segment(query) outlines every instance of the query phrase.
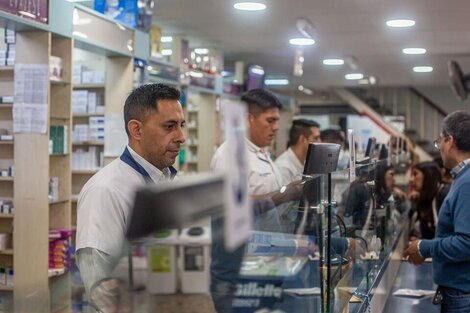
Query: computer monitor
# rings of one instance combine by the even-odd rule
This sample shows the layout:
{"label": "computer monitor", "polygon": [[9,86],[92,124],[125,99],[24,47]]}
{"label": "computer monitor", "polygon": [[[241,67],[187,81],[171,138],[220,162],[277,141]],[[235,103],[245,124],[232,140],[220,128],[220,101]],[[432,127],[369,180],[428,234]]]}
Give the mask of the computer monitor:
{"label": "computer monitor", "polygon": [[370,137],[368,140],[368,141],[365,153],[365,157],[370,157],[368,158],[373,159],[374,154],[376,146],[376,138],[374,137]]}
{"label": "computer monitor", "polygon": [[330,143],[310,143],[308,148],[304,170],[303,174],[305,175],[324,174],[331,173],[335,171],[337,167],[340,149],[342,145]]}

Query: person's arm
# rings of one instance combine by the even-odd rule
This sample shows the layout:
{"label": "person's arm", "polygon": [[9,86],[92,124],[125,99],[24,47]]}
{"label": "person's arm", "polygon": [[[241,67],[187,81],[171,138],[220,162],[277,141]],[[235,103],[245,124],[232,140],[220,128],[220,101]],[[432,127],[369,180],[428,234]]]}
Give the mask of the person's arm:
{"label": "person's arm", "polygon": [[113,262],[112,257],[107,254],[97,249],[93,248],[84,248],[77,251],[77,263],[80,273],[81,278],[85,287],[86,292],[89,296],[92,286],[101,280],[110,277],[112,270],[110,265],[114,263]]}

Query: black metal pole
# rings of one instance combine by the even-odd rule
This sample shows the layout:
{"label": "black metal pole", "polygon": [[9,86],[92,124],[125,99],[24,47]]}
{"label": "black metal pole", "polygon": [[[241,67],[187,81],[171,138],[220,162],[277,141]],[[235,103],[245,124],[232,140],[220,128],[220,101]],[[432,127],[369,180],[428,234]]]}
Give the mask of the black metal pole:
{"label": "black metal pole", "polygon": [[331,173],[328,173],[327,188],[328,189],[327,194],[328,200],[327,209],[328,207],[327,216],[327,272],[327,294],[326,313],[330,313],[331,297],[331,288],[332,284],[331,283],[331,238],[332,216],[332,207],[331,184]]}

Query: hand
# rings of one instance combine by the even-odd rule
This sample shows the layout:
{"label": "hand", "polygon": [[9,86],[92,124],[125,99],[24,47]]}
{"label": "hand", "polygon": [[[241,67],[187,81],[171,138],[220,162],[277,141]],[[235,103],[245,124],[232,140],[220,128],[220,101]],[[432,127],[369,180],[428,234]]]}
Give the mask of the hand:
{"label": "hand", "polygon": [[420,196],[420,193],[417,191],[412,191],[409,195],[409,200],[414,202],[418,200]]}
{"label": "hand", "polygon": [[393,193],[394,197],[395,197],[400,200],[404,200],[406,198],[406,194],[400,189],[396,187],[393,188]]}
{"label": "hand", "polygon": [[410,241],[408,247],[405,252],[405,256],[409,256],[409,262],[415,265],[420,265],[424,263],[424,259],[420,254],[418,248],[418,244],[421,240],[413,240],[415,241]]}

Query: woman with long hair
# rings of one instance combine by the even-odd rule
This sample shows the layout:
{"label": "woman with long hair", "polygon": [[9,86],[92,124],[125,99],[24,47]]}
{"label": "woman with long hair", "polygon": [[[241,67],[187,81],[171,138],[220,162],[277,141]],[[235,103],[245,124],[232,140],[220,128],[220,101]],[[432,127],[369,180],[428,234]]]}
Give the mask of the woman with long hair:
{"label": "woman with long hair", "polygon": [[416,206],[417,218],[417,225],[416,230],[419,230],[420,235],[416,232],[412,232],[412,236],[419,237],[426,239],[432,239],[435,235],[435,229],[438,219],[438,212],[448,190],[447,186],[442,181],[440,169],[436,163],[431,161],[426,162],[422,162],[415,165],[411,179],[411,184],[413,188],[413,191],[410,195],[410,200],[414,202]]}

